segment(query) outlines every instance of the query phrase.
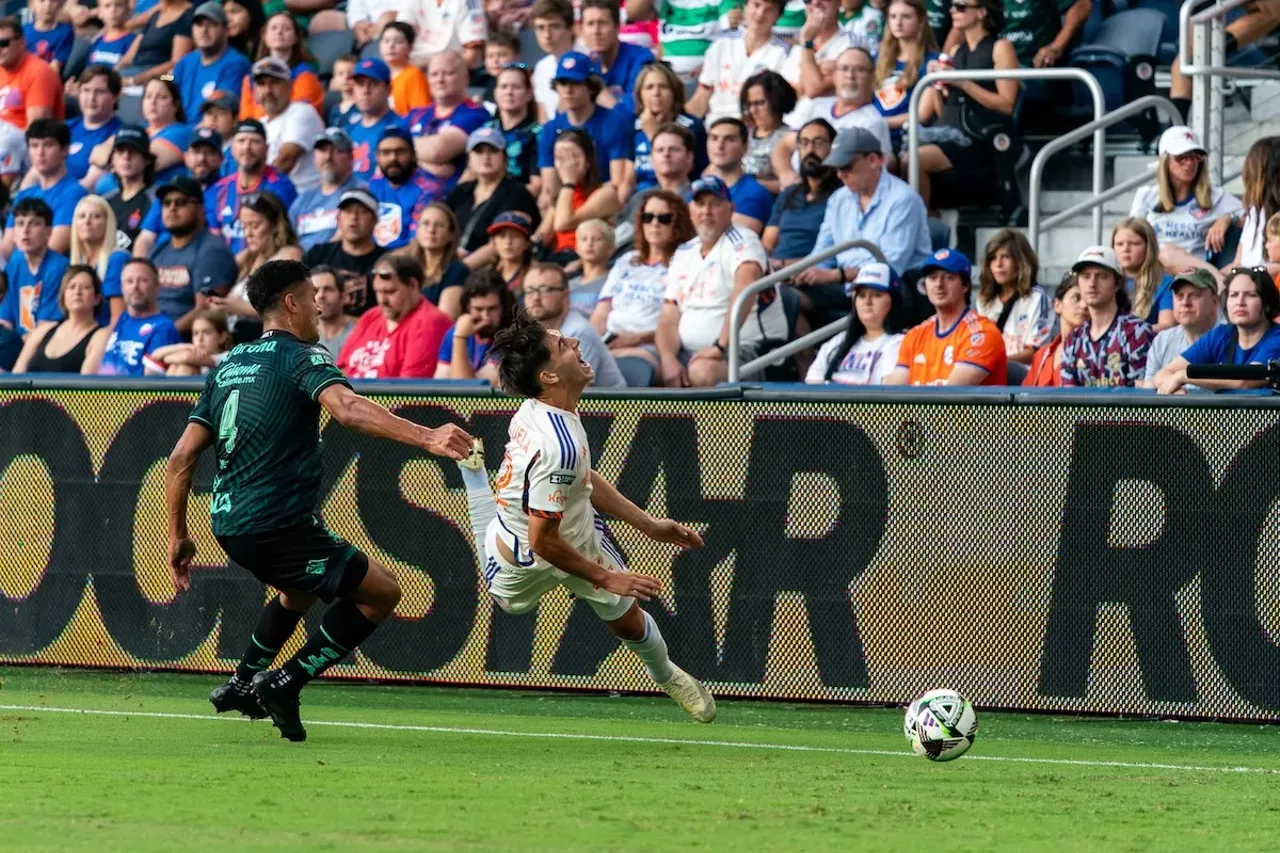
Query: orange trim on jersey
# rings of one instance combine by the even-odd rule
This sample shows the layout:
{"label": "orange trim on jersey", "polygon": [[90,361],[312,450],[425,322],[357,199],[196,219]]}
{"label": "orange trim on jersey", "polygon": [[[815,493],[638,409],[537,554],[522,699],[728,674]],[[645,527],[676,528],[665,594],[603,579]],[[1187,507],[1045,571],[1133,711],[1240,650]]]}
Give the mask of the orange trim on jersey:
{"label": "orange trim on jersey", "polygon": [[544,511],[532,508],[528,508],[526,513],[532,517],[535,517],[552,520],[558,520],[563,518],[563,513],[559,512],[554,512]]}

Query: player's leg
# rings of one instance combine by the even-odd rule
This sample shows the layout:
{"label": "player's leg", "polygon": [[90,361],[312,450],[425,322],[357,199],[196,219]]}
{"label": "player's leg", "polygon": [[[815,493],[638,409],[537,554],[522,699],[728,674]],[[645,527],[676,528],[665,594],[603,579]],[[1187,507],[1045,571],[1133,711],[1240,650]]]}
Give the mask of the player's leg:
{"label": "player's leg", "polygon": [[481,439],[473,439],[473,447],[470,456],[457,462],[467,495],[468,506],[475,547],[481,567],[488,566],[488,557],[486,553],[485,544],[489,525],[497,515],[497,505],[495,496],[490,485],[487,471],[484,465],[483,444]]}
{"label": "player's leg", "polygon": [[313,595],[296,590],[280,591],[264,608],[246,649],[231,679],[210,693],[210,701],[219,713],[235,710],[253,719],[261,719],[268,715],[250,689],[254,675],[271,667],[278,652],[291,637],[302,617],[318,599]]}

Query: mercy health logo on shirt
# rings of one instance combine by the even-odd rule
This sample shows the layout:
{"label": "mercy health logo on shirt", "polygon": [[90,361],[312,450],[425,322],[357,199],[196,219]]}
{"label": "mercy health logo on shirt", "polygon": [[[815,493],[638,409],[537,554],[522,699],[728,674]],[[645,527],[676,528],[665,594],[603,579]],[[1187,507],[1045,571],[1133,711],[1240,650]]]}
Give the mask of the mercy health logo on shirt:
{"label": "mercy health logo on shirt", "polygon": [[404,224],[402,208],[397,204],[385,202],[379,202],[378,222],[374,230],[374,240],[379,246],[386,247],[393,243],[400,238],[403,232]]}

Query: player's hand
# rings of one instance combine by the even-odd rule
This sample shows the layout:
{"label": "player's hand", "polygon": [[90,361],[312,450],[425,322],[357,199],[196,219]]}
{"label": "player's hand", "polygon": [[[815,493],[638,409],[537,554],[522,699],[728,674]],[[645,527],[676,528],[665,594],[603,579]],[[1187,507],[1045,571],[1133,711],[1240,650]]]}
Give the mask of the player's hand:
{"label": "player's hand", "polygon": [[465,459],[470,453],[473,439],[465,430],[455,424],[446,424],[439,428],[428,430],[428,437],[424,446],[430,453],[456,460]]}
{"label": "player's hand", "polygon": [[196,544],[190,537],[176,539],[170,538],[168,550],[170,575],[175,587],[179,592],[191,589],[190,566],[196,553]]}
{"label": "player's hand", "polygon": [[662,592],[661,582],[653,578],[627,572],[609,572],[600,585],[603,589],[623,597],[631,597],[642,602],[647,602]]}
{"label": "player's hand", "polygon": [[697,532],[686,526],[670,519],[654,519],[646,531],[646,535],[654,541],[675,544],[685,548],[699,548],[703,546],[703,540]]}

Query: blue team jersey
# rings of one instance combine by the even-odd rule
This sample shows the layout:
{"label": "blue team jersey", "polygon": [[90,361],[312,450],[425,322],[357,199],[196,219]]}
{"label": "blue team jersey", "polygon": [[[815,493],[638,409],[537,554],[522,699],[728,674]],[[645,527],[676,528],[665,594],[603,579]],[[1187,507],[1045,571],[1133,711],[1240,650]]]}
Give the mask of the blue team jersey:
{"label": "blue team jersey", "polygon": [[[20,191],[13,198],[13,207],[24,198],[37,197],[46,202],[53,211],[53,227],[70,226],[73,220],[74,209],[82,197],[88,194],[79,184],[76,178],[69,173],[49,188],[44,190],[37,184]],[[6,228],[14,227],[14,217],[11,211],[6,221]]]}
{"label": "blue team jersey", "polygon": [[372,125],[366,127],[362,113],[355,111],[345,128],[353,143],[353,174],[359,181],[366,182],[372,178],[377,169],[376,154],[377,146],[385,130],[392,126],[404,126],[402,120],[394,112],[389,112]]}
{"label": "blue team jersey", "polygon": [[385,249],[394,250],[407,245],[416,233],[418,218],[422,210],[433,201],[444,199],[448,192],[447,181],[417,167],[406,183],[397,187],[380,175],[370,181],[368,189],[379,202],[378,220],[373,236],[376,243]]}
{"label": "blue team jersey", "polygon": [[[435,135],[447,127],[457,128],[466,136],[488,123],[491,119],[489,112],[480,104],[468,98],[463,100],[446,116],[437,115],[437,105],[411,110],[405,118],[405,123],[414,137]],[[467,156],[465,152],[454,159],[455,170],[450,184],[455,183],[466,167]]]}
{"label": "blue team jersey", "polygon": [[136,318],[126,311],[120,315],[109,337],[100,363],[98,374],[108,376],[141,376],[145,374],[144,357],[159,348],[181,342],[181,337],[174,323],[162,313]]}
{"label": "blue team jersey", "polygon": [[1213,327],[1182,353],[1182,357],[1191,365],[1220,364],[1263,364],[1280,358],[1280,325],[1273,322],[1258,342],[1248,350],[1239,348],[1237,328],[1233,325],[1223,324]]}
{"label": "blue team jersey", "polygon": [[753,176],[743,175],[730,189],[730,195],[734,205],[735,213],[755,218],[763,224],[768,222],[772,211],[773,203],[773,197]]}
{"label": "blue team jersey", "polygon": [[290,208],[290,217],[298,237],[300,247],[305,251],[316,245],[330,241],[336,233],[337,224],[338,202],[344,191],[364,186],[354,175],[348,181],[331,193],[325,193],[320,186],[299,194]]}
{"label": "blue team jersey", "polygon": [[110,320],[110,298],[122,298],[122,273],[124,266],[131,257],[130,253],[122,250],[115,250],[108,257],[106,270],[102,280],[103,285],[102,292],[103,297],[97,318],[100,325],[106,326]]}
{"label": "blue team jersey", "polygon": [[[239,200],[241,193],[238,187],[238,174],[233,174],[219,180],[205,191],[206,220],[211,231],[221,235],[233,253],[238,253],[244,249],[243,230],[239,218]],[[257,185],[244,194],[266,190],[272,192],[280,199],[287,210],[297,198],[297,191],[290,179],[280,173],[272,166],[266,166]]]}
{"label": "blue team jersey", "polygon": [[172,72],[181,94],[181,99],[186,115],[190,118],[198,116],[200,105],[214,97],[214,92],[222,92],[239,99],[244,78],[250,73],[251,64],[246,57],[234,48],[228,47],[222,56],[209,65],[205,66],[200,50],[193,50],[177,62]]}
{"label": "blue team jersey", "polygon": [[82,117],[72,120],[69,124],[71,142],[66,160],[67,172],[78,181],[84,178],[89,169],[92,151],[98,145],[114,136],[122,122],[118,116],[113,115],[107,122],[97,128],[91,129],[87,127]]}
{"label": "blue team jersey", "polygon": [[[473,372],[478,371],[483,365],[486,357],[492,345],[492,340],[480,340],[474,334],[466,339],[467,352]],[[451,364],[452,360],[453,340],[456,327],[456,323],[449,328],[440,346],[437,361],[441,364]]]}
{"label": "blue team jersey", "polygon": [[[152,142],[162,141],[175,147],[179,153],[185,152],[190,143],[191,135],[191,126],[179,123],[174,123],[158,129],[149,129],[148,133]],[[155,175],[155,186],[161,186],[176,177],[188,174],[185,164],[180,162],[160,172]]]}
{"label": "blue team jersey", "polygon": [[113,67],[120,62],[127,53],[138,36],[134,33],[129,33],[109,40],[106,36],[99,36],[93,41],[86,61],[87,65],[99,64]]}
{"label": "blue team jersey", "polygon": [[52,29],[43,31],[37,29],[33,23],[25,24],[23,28],[24,40],[28,51],[48,63],[56,61],[60,63],[60,67],[64,69],[70,56],[75,39],[74,27],[69,23],[57,23]]}
{"label": "blue team jersey", "polygon": [[635,111],[633,94],[635,82],[643,66],[656,60],[653,53],[642,46],[626,42],[620,42],[618,54],[613,64],[603,75],[603,81],[606,87],[625,110]]}
{"label": "blue team jersey", "polygon": [[3,301],[0,305],[0,319],[6,321],[21,335],[25,336],[38,322],[63,320],[64,316],[59,304],[61,282],[68,266],[68,258],[51,250],[47,250],[36,272],[32,273],[23,252],[14,250],[5,268],[9,286]]}
{"label": "blue team jersey", "polygon": [[542,169],[554,167],[554,144],[557,136],[565,130],[574,129],[585,130],[594,142],[601,181],[608,182],[610,175],[609,163],[614,160],[630,160],[634,158],[634,117],[628,111],[595,106],[592,114],[583,125],[577,126],[571,123],[566,113],[559,113],[544,126],[538,140],[539,152],[538,167]]}
{"label": "blue team jersey", "polygon": [[[652,161],[651,141],[642,128],[641,122],[638,117],[634,123],[634,152],[636,187],[637,192],[657,186],[657,180]],[[694,135],[694,162],[693,175],[700,175],[707,165],[706,150],[706,131],[703,122],[695,117],[682,113],[675,118],[675,123],[689,130]]]}

